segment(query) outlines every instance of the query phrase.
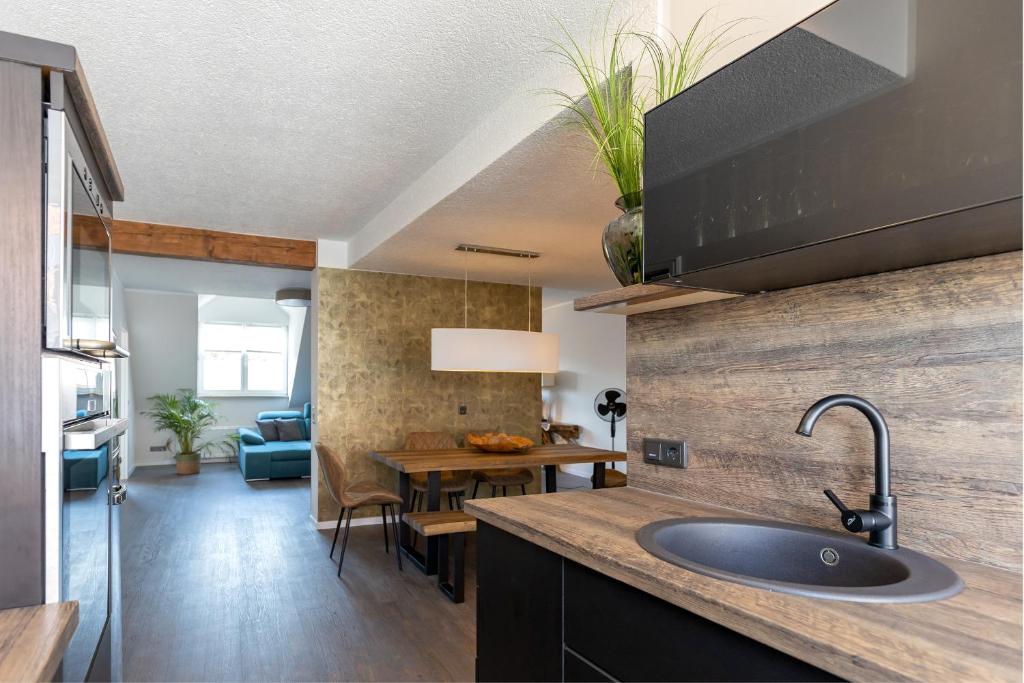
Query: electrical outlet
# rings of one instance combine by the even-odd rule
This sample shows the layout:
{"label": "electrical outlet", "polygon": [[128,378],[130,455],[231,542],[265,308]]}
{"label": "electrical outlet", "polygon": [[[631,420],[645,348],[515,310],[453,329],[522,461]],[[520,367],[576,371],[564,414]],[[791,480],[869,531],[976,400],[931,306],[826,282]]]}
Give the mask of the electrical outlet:
{"label": "electrical outlet", "polygon": [[163,452],[168,450],[167,446],[165,445],[162,445],[158,446],[150,446],[149,448],[149,452]]}
{"label": "electrical outlet", "polygon": [[644,446],[644,462],[668,467],[684,469],[688,467],[688,449],[686,441],[680,441],[651,438],[645,438],[643,442]]}
{"label": "electrical outlet", "polygon": [[466,415],[467,413],[467,406],[464,404],[459,404],[458,409],[458,414],[461,415]]}

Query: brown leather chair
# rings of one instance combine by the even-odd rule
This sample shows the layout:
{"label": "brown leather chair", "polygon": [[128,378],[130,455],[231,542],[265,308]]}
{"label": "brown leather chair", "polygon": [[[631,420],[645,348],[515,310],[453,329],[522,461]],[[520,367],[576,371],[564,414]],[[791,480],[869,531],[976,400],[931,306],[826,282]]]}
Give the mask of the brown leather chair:
{"label": "brown leather chair", "polygon": [[502,490],[502,496],[507,495],[507,487],[519,486],[522,494],[526,495],[526,486],[534,481],[534,475],[531,470],[523,468],[521,469],[498,469],[474,470],[471,474],[475,481],[473,493],[473,498],[476,498],[480,483],[490,484],[491,488],[491,497],[495,496],[499,486]]}
{"label": "brown leather chair", "polygon": [[402,563],[395,505],[401,506],[402,500],[400,496],[374,482],[349,482],[344,464],[336,452],[319,442],[315,445],[321,470],[330,495],[341,508],[330,553],[331,560],[336,546],[341,525],[342,518],[348,512],[338,565],[338,576],[340,577],[348,539],[353,511],[359,508],[376,505],[381,507],[386,552],[389,552],[388,530],[386,512],[390,510],[392,531],[395,545],[398,568],[402,571]]}
{"label": "brown leather chair", "polygon": [[[406,436],[404,450],[416,451],[425,450],[441,450],[459,448],[451,435],[445,432],[411,432]],[[461,509],[461,499],[465,494],[470,482],[469,471],[448,471],[441,474],[441,492],[447,495],[450,510]],[[414,473],[409,475],[412,491],[412,497],[410,503],[410,510],[417,510],[417,503],[421,510],[428,490],[428,479],[426,473]]]}
{"label": "brown leather chair", "polygon": [[470,473],[473,480],[475,480],[472,497],[476,499],[480,483],[491,485],[491,497],[495,496],[499,487],[502,489],[502,495],[507,495],[507,487],[520,487],[522,494],[526,495],[526,486],[534,481],[534,475],[532,470],[525,468],[510,469],[502,468],[474,470]]}

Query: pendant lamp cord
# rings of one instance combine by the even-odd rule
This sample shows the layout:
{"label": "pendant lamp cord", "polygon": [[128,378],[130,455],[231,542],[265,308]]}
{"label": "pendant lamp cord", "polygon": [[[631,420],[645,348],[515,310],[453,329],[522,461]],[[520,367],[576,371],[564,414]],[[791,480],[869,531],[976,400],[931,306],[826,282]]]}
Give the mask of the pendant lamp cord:
{"label": "pendant lamp cord", "polygon": [[469,254],[466,250],[464,253],[464,328],[468,328],[468,258]]}
{"label": "pendant lamp cord", "polygon": [[[527,291],[528,305],[528,332],[532,332],[532,295],[531,297],[532,289],[532,263],[530,263],[528,267],[528,287]],[[528,259],[528,261],[532,261],[532,259]]]}

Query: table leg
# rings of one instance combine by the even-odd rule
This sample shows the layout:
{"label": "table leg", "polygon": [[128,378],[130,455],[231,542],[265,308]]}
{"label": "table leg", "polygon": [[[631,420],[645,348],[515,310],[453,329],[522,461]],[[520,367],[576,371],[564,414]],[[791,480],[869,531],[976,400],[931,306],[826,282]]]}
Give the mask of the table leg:
{"label": "table leg", "polygon": [[[440,510],[440,497],[441,471],[430,471],[428,475],[427,510],[435,512]],[[438,538],[435,536],[426,538],[427,543],[426,566],[424,571],[428,575],[433,575],[437,573],[438,563]]]}
{"label": "table leg", "polygon": [[[411,487],[409,474],[400,471],[399,475],[400,495],[402,499],[401,511],[402,515],[411,511]],[[400,520],[400,548],[405,549],[411,547],[411,536],[410,527]]]}
{"label": "table leg", "polygon": [[593,469],[593,489],[600,489],[605,487],[605,476],[606,466],[605,462],[595,462]]}
{"label": "table leg", "polygon": [[543,465],[545,484],[545,493],[552,493],[557,492],[557,465]]}
{"label": "table leg", "polygon": [[[403,523],[400,529],[400,542],[402,551],[416,567],[428,575],[433,575],[437,573],[438,561],[438,537],[430,537],[426,539],[426,554],[420,553],[412,542],[412,535],[409,526]],[[428,472],[427,511],[436,511],[440,510],[440,486],[441,472]],[[411,512],[411,487],[408,473],[400,473],[400,494],[403,500],[402,507],[403,512]]]}

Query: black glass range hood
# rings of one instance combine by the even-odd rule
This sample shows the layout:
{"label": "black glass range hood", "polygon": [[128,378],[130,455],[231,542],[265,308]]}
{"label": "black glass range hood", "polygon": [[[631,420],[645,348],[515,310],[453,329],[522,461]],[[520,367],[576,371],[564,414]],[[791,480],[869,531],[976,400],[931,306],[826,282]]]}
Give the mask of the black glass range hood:
{"label": "black glass range hood", "polygon": [[839,0],[646,114],[645,200],[645,281],[735,292],[772,290],[939,262],[1021,249],[1021,4],[1010,0],[992,0],[982,6],[950,0]]}

